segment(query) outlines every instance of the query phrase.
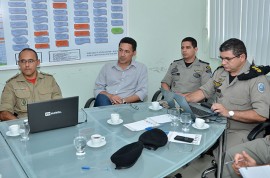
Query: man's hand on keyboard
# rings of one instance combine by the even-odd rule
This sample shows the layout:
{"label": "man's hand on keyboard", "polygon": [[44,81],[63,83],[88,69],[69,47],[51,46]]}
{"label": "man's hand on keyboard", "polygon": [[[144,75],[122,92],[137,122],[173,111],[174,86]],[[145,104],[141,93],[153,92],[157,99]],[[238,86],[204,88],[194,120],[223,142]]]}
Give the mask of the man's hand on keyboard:
{"label": "man's hand on keyboard", "polygon": [[211,108],[215,113],[219,113],[219,115],[226,117],[230,117],[228,113],[229,112],[223,105],[218,103],[214,103]]}

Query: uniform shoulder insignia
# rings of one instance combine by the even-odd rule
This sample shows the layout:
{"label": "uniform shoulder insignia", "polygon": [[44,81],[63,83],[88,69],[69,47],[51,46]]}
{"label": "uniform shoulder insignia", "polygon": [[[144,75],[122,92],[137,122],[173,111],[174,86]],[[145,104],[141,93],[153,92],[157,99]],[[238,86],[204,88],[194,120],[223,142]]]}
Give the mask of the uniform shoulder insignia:
{"label": "uniform shoulder insignia", "polygon": [[210,65],[207,65],[206,68],[206,72],[208,73],[212,73],[212,71]]}
{"label": "uniform shoulder insignia", "polygon": [[12,77],[5,82],[7,83],[13,79],[17,78],[20,74],[21,73],[18,73]]}
{"label": "uniform shoulder insignia", "polygon": [[269,64],[268,66],[259,66],[251,65],[248,73],[243,73],[237,76],[238,79],[241,80],[248,80],[254,78],[255,78],[261,75],[265,75],[269,73],[270,72],[270,68]]}
{"label": "uniform shoulder insignia", "polygon": [[199,62],[209,65],[210,63],[200,60],[199,61]]}
{"label": "uniform shoulder insignia", "polygon": [[213,74],[218,70],[225,67],[221,66],[218,66],[220,67],[217,67],[213,73]]}
{"label": "uniform shoulder insignia", "polygon": [[175,62],[183,60],[184,59],[179,59],[177,60],[172,61]]}
{"label": "uniform shoulder insignia", "polygon": [[41,72],[39,73],[41,74],[51,76],[52,76],[52,74]]}

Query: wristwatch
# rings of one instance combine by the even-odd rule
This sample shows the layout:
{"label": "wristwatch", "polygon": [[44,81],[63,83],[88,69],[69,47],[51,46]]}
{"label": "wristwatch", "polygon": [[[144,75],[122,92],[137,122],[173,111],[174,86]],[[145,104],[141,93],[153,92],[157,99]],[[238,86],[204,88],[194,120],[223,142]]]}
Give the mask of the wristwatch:
{"label": "wristwatch", "polygon": [[123,99],[122,98],[122,103],[125,104],[127,104],[127,102]]}
{"label": "wristwatch", "polygon": [[235,114],[234,111],[229,111],[228,114],[229,112],[229,116],[231,119],[234,115]]}

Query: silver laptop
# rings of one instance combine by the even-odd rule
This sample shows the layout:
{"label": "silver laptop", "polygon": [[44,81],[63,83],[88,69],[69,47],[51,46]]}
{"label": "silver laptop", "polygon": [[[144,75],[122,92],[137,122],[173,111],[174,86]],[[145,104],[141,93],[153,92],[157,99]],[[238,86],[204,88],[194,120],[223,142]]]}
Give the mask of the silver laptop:
{"label": "silver laptop", "polygon": [[162,93],[164,97],[164,100],[167,101],[170,107],[175,107],[175,104],[174,99],[176,102],[183,111],[184,112],[190,113],[193,120],[197,119],[195,117],[206,118],[217,114],[210,109],[205,107],[204,107],[197,103],[188,103],[185,98],[184,96],[179,95],[172,92],[167,91],[161,88]]}
{"label": "silver laptop", "polygon": [[198,103],[188,103],[185,98],[185,97],[179,95],[175,95],[174,99],[183,110],[185,112],[186,112],[190,113],[193,120],[197,119],[195,118],[197,117],[202,118],[206,118],[217,114],[210,109],[202,106]]}
{"label": "silver laptop", "polygon": [[28,120],[30,127],[30,132],[33,133],[50,130],[67,127],[77,125],[78,123],[78,106],[79,98],[80,97],[76,96],[75,97],[71,97],[40,102],[32,103],[27,105],[28,119]]}

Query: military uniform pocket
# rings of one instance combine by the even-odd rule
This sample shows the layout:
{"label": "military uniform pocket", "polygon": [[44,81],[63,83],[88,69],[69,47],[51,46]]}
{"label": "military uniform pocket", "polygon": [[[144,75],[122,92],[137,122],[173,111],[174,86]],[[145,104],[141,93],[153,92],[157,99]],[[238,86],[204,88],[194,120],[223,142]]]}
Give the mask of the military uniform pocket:
{"label": "military uniform pocket", "polygon": [[200,77],[202,76],[198,73],[194,73],[189,79],[190,82],[195,83],[199,83],[200,81]]}
{"label": "military uniform pocket", "polygon": [[42,101],[46,100],[50,100],[51,98],[52,93],[52,89],[50,88],[40,88],[38,92],[39,92],[39,96],[41,100]]}
{"label": "military uniform pocket", "polygon": [[172,81],[179,81],[180,79],[180,73],[176,73],[172,74]]}
{"label": "military uniform pocket", "polygon": [[14,91],[17,99],[16,100],[16,105],[19,109],[20,110],[25,111],[28,103],[28,99],[30,98],[30,91],[26,89],[15,89]]}

